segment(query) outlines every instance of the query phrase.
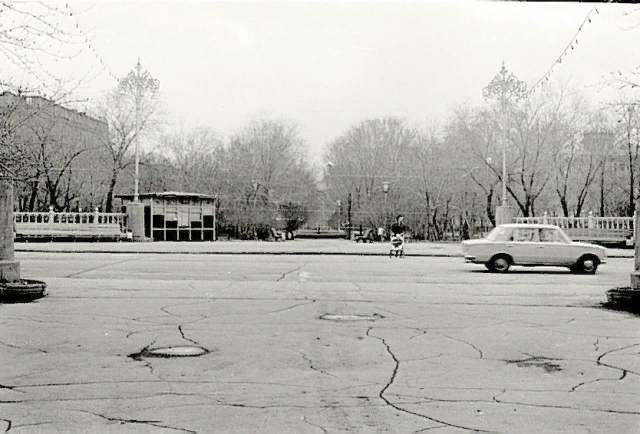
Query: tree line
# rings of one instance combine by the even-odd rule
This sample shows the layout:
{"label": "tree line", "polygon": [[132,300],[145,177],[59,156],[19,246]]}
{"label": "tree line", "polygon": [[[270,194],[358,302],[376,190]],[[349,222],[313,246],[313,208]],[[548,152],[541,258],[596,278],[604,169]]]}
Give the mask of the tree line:
{"label": "tree line", "polygon": [[591,212],[610,216],[633,215],[638,191],[635,185],[640,142],[639,117],[634,100],[622,97],[616,103],[595,107],[577,89],[565,84],[554,87],[547,86],[505,107],[495,103],[456,105],[443,125],[412,125],[401,117],[369,118],[350,127],[326,146],[321,168],[311,164],[304,139],[295,122],[279,119],[254,119],[226,138],[208,126],[173,131],[164,124],[160,95],[151,93],[139,103],[139,129],[135,129],[136,109],[134,99],[115,88],[96,103],[89,115],[64,108],[45,99],[12,94],[0,107],[0,157],[16,173],[16,205],[23,211],[49,211],[92,210],[117,211],[116,193],[130,193],[133,188],[133,151],[137,130],[147,144],[141,152],[139,184],[142,192],[178,191],[218,195],[220,231],[236,238],[251,238],[271,227],[294,230],[305,224],[375,228],[389,225],[397,214],[403,214],[415,237],[433,240],[469,236],[495,226],[495,208],[502,201],[503,151],[505,156],[507,201],[523,216],[550,214],[579,217]]}
{"label": "tree line", "polygon": [[502,201],[503,155],[506,167],[506,200],[521,216],[533,216],[545,214],[580,217],[590,213],[606,216],[633,216],[638,195],[636,184],[640,141],[636,103],[622,94],[619,101],[595,107],[577,88],[562,83],[557,86],[545,86],[506,106],[490,102],[476,106],[459,104],[438,131],[427,127],[412,126],[400,118],[370,119],[353,126],[326,147],[326,160],[330,163],[324,170],[324,181],[331,198],[345,204],[352,223],[357,226],[374,227],[388,224],[398,214],[403,214],[415,237],[434,240],[456,237],[467,237],[495,226],[495,208]]}

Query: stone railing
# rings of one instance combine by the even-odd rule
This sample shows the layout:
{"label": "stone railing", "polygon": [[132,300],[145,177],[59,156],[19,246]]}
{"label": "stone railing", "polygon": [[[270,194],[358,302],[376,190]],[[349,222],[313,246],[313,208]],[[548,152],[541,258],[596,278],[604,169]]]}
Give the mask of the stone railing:
{"label": "stone railing", "polygon": [[47,212],[14,212],[15,233],[18,238],[40,237],[105,238],[127,238],[126,214],[118,213],[101,213],[96,208],[95,212],[55,212],[51,210]]}
{"label": "stone railing", "polygon": [[562,217],[550,216],[546,213],[541,217],[517,217],[513,220],[518,223],[552,224],[561,228],[572,238],[582,240],[602,240],[621,241],[629,239],[635,240],[635,229],[634,225],[635,217],[596,217],[590,212],[587,217]]}

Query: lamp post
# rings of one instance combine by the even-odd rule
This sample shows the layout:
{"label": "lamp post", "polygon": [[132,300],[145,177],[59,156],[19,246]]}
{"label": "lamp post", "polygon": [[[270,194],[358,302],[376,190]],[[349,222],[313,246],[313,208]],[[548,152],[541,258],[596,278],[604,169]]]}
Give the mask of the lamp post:
{"label": "lamp post", "polygon": [[141,100],[148,95],[157,93],[159,88],[159,81],[153,78],[147,70],[143,70],[141,64],[139,56],[137,63],[134,69],[124,78],[119,81],[119,87],[121,92],[129,94],[133,96],[135,100],[135,112],[136,116],[135,125],[135,170],[134,193],[134,202],[139,202],[139,140],[141,125],[140,117],[141,105]]}
{"label": "lamp post", "polygon": [[253,206],[255,209],[257,195],[259,184],[256,180],[252,180],[253,191],[254,193],[253,202]]}
{"label": "lamp post", "polygon": [[347,208],[347,239],[351,241],[351,233],[352,223],[351,214],[352,200],[352,196],[351,192],[348,193]]}
{"label": "lamp post", "polygon": [[336,202],[338,213],[338,228],[337,226],[338,231],[340,230],[341,222],[341,200],[337,200]]}
{"label": "lamp post", "polygon": [[390,183],[386,181],[382,183],[382,184],[385,200],[385,231],[387,231],[388,217],[387,198],[389,190],[390,184]]}
{"label": "lamp post", "polygon": [[[485,161],[486,161],[487,165],[487,188],[491,194],[492,196],[493,194],[493,185],[490,185],[491,172],[490,171],[491,167],[492,159],[491,157],[487,157]],[[490,214],[490,206],[487,212],[487,219],[489,220],[487,223],[483,224],[483,232],[484,234],[486,228],[488,227],[491,222],[489,212]],[[488,198],[488,194],[487,192],[487,196]],[[495,215],[494,218],[495,220]]]}
{"label": "lamp post", "polygon": [[485,100],[492,99],[500,102],[502,114],[502,193],[501,204],[504,208],[507,204],[507,196],[506,179],[507,175],[506,166],[507,125],[507,118],[506,114],[509,101],[514,98],[517,101],[523,98],[526,93],[526,84],[518,79],[514,74],[508,72],[503,62],[501,70],[497,73],[488,85],[483,90],[483,96]]}

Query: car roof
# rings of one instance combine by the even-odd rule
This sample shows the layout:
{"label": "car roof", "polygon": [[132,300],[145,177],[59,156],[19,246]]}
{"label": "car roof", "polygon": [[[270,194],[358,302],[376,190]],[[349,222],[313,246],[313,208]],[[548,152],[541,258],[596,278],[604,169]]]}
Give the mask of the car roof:
{"label": "car roof", "polygon": [[521,223],[513,223],[511,224],[505,224],[498,226],[500,227],[511,228],[537,228],[556,229],[560,229],[558,226],[546,224]]}

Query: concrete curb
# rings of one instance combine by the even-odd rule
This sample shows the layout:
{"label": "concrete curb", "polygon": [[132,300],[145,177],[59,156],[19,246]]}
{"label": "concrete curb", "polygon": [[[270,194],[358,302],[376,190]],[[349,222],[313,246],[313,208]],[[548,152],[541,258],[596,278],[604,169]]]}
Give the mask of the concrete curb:
{"label": "concrete curb", "polygon": [[[266,251],[163,251],[132,251],[100,250],[95,249],[85,250],[57,249],[16,249],[15,252],[32,253],[74,253],[72,254],[85,253],[116,254],[125,254],[180,255],[269,255],[298,256],[389,256],[389,253],[359,252],[346,252],[296,251],[288,252]],[[405,257],[464,257],[461,253],[450,254],[444,253],[405,253]]]}
{"label": "concrete curb", "polygon": [[[71,254],[86,253],[115,254],[143,254],[166,255],[174,254],[179,255],[266,255],[299,256],[389,256],[388,252],[340,252],[318,251],[159,251],[137,250],[117,250],[95,249],[43,249],[15,248],[15,252],[32,253],[73,253]],[[462,253],[405,253],[405,257],[442,257],[463,258]],[[615,254],[609,254],[608,259],[633,259],[633,255]]]}

